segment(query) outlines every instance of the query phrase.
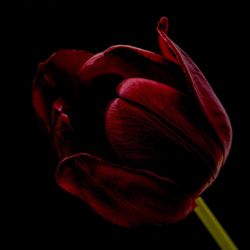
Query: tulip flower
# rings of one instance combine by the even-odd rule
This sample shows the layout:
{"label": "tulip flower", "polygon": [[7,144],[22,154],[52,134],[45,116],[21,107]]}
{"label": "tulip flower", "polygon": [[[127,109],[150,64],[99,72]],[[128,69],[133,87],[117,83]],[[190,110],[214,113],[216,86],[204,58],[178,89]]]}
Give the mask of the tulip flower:
{"label": "tulip flower", "polygon": [[226,112],[213,90],[199,68],[186,53],[167,36],[168,22],[167,17],[162,17],[157,26],[161,54],[126,45],[113,46],[98,54],[93,54],[87,51],[63,50],[56,52],[40,65],[34,80],[32,96],[34,107],[38,117],[48,135],[58,157],[58,164],[56,172],[56,181],[61,188],[84,201],[99,215],[113,223],[123,226],[133,226],[143,224],[160,224],[171,223],[181,220],[194,210],[197,198],[213,183],[229,154],[232,138],[232,129]]}

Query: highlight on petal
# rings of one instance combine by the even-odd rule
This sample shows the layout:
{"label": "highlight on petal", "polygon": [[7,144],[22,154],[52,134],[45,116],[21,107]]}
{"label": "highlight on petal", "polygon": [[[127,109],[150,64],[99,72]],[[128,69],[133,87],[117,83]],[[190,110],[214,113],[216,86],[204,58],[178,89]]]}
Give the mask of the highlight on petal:
{"label": "highlight on petal", "polygon": [[113,165],[89,154],[80,153],[69,157],[60,162],[56,175],[56,179],[59,186],[65,190],[75,195],[83,200],[100,215],[114,223],[124,226],[133,226],[144,223],[168,223],[177,221],[185,217],[195,206],[194,201],[184,194],[180,188],[172,181],[166,178],[161,177],[144,170],[136,170],[119,166]]}

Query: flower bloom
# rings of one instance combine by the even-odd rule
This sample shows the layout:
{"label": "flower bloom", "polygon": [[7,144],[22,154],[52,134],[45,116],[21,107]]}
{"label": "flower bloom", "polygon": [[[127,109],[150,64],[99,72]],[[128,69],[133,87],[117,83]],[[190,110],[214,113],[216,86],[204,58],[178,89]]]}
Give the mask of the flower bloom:
{"label": "flower bloom", "polygon": [[161,54],[125,45],[112,46],[103,52],[94,55],[86,51],[62,50],[55,53],[45,62],[40,64],[34,81],[32,95],[33,105],[38,117],[48,134],[59,160],[56,173],[56,181],[61,188],[83,200],[100,215],[113,223],[125,226],[132,226],[144,223],[153,223],[158,224],[175,222],[187,216],[195,206],[195,200],[214,181],[230,150],[232,135],[231,125],[226,113],[211,87],[200,70],[186,53],[167,36],[168,20],[163,16],[157,26]]}

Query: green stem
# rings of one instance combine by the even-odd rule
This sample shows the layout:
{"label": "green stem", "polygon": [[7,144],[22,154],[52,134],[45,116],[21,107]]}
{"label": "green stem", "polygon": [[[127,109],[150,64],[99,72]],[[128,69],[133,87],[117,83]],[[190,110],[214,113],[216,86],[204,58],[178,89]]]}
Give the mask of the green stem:
{"label": "green stem", "polygon": [[217,243],[222,250],[236,250],[238,249],[217,219],[201,197],[199,197],[196,201],[197,206],[194,211],[199,218]]}

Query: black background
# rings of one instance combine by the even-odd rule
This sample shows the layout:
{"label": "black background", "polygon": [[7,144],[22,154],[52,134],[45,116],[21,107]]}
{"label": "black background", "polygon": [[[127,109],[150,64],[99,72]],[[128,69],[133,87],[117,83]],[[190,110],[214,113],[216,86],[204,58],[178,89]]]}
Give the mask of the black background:
{"label": "black background", "polygon": [[118,249],[138,248],[161,249],[219,249],[194,213],[179,223],[158,227],[150,226],[128,229],[113,225],[99,217],[83,203],[76,198],[64,192],[57,187],[54,180],[54,173],[56,162],[47,139],[42,133],[31,106],[31,90],[32,80],[39,62],[45,60],[51,53],[63,48],[81,49],[96,52],[103,50],[114,44],[128,44],[151,50],[158,51],[157,43],[156,24],[161,16],[167,15],[170,23],[169,36],[191,56],[205,74],[230,116],[234,131],[233,145],[229,159],[214,184],[202,196],[237,245],[241,246],[241,232],[240,223],[241,201],[239,196],[241,176],[240,161],[241,130],[240,111],[240,83],[236,72],[237,56],[238,52],[235,48],[237,35],[235,17],[237,10],[233,5],[230,9],[219,10],[217,6],[211,6],[203,3],[193,6],[177,4],[172,7],[167,0],[162,4],[156,1],[135,6],[135,3],[124,2],[106,3],[101,5],[94,1],[77,3],[73,0],[66,3],[59,1],[23,1],[20,11],[20,19],[16,21],[18,29],[14,35],[23,55],[19,63],[22,70],[22,80],[17,83],[18,87],[22,92],[22,98],[31,114],[31,126],[29,130],[31,137],[30,149],[25,152],[25,156],[28,160],[24,168],[27,181],[23,181],[24,191],[19,202],[25,212],[21,212],[22,221],[18,230],[22,230],[22,225],[28,223],[29,232],[22,238],[26,244],[30,244],[36,249],[39,245],[53,246],[57,249],[65,245],[70,249],[87,249],[95,247]]}

